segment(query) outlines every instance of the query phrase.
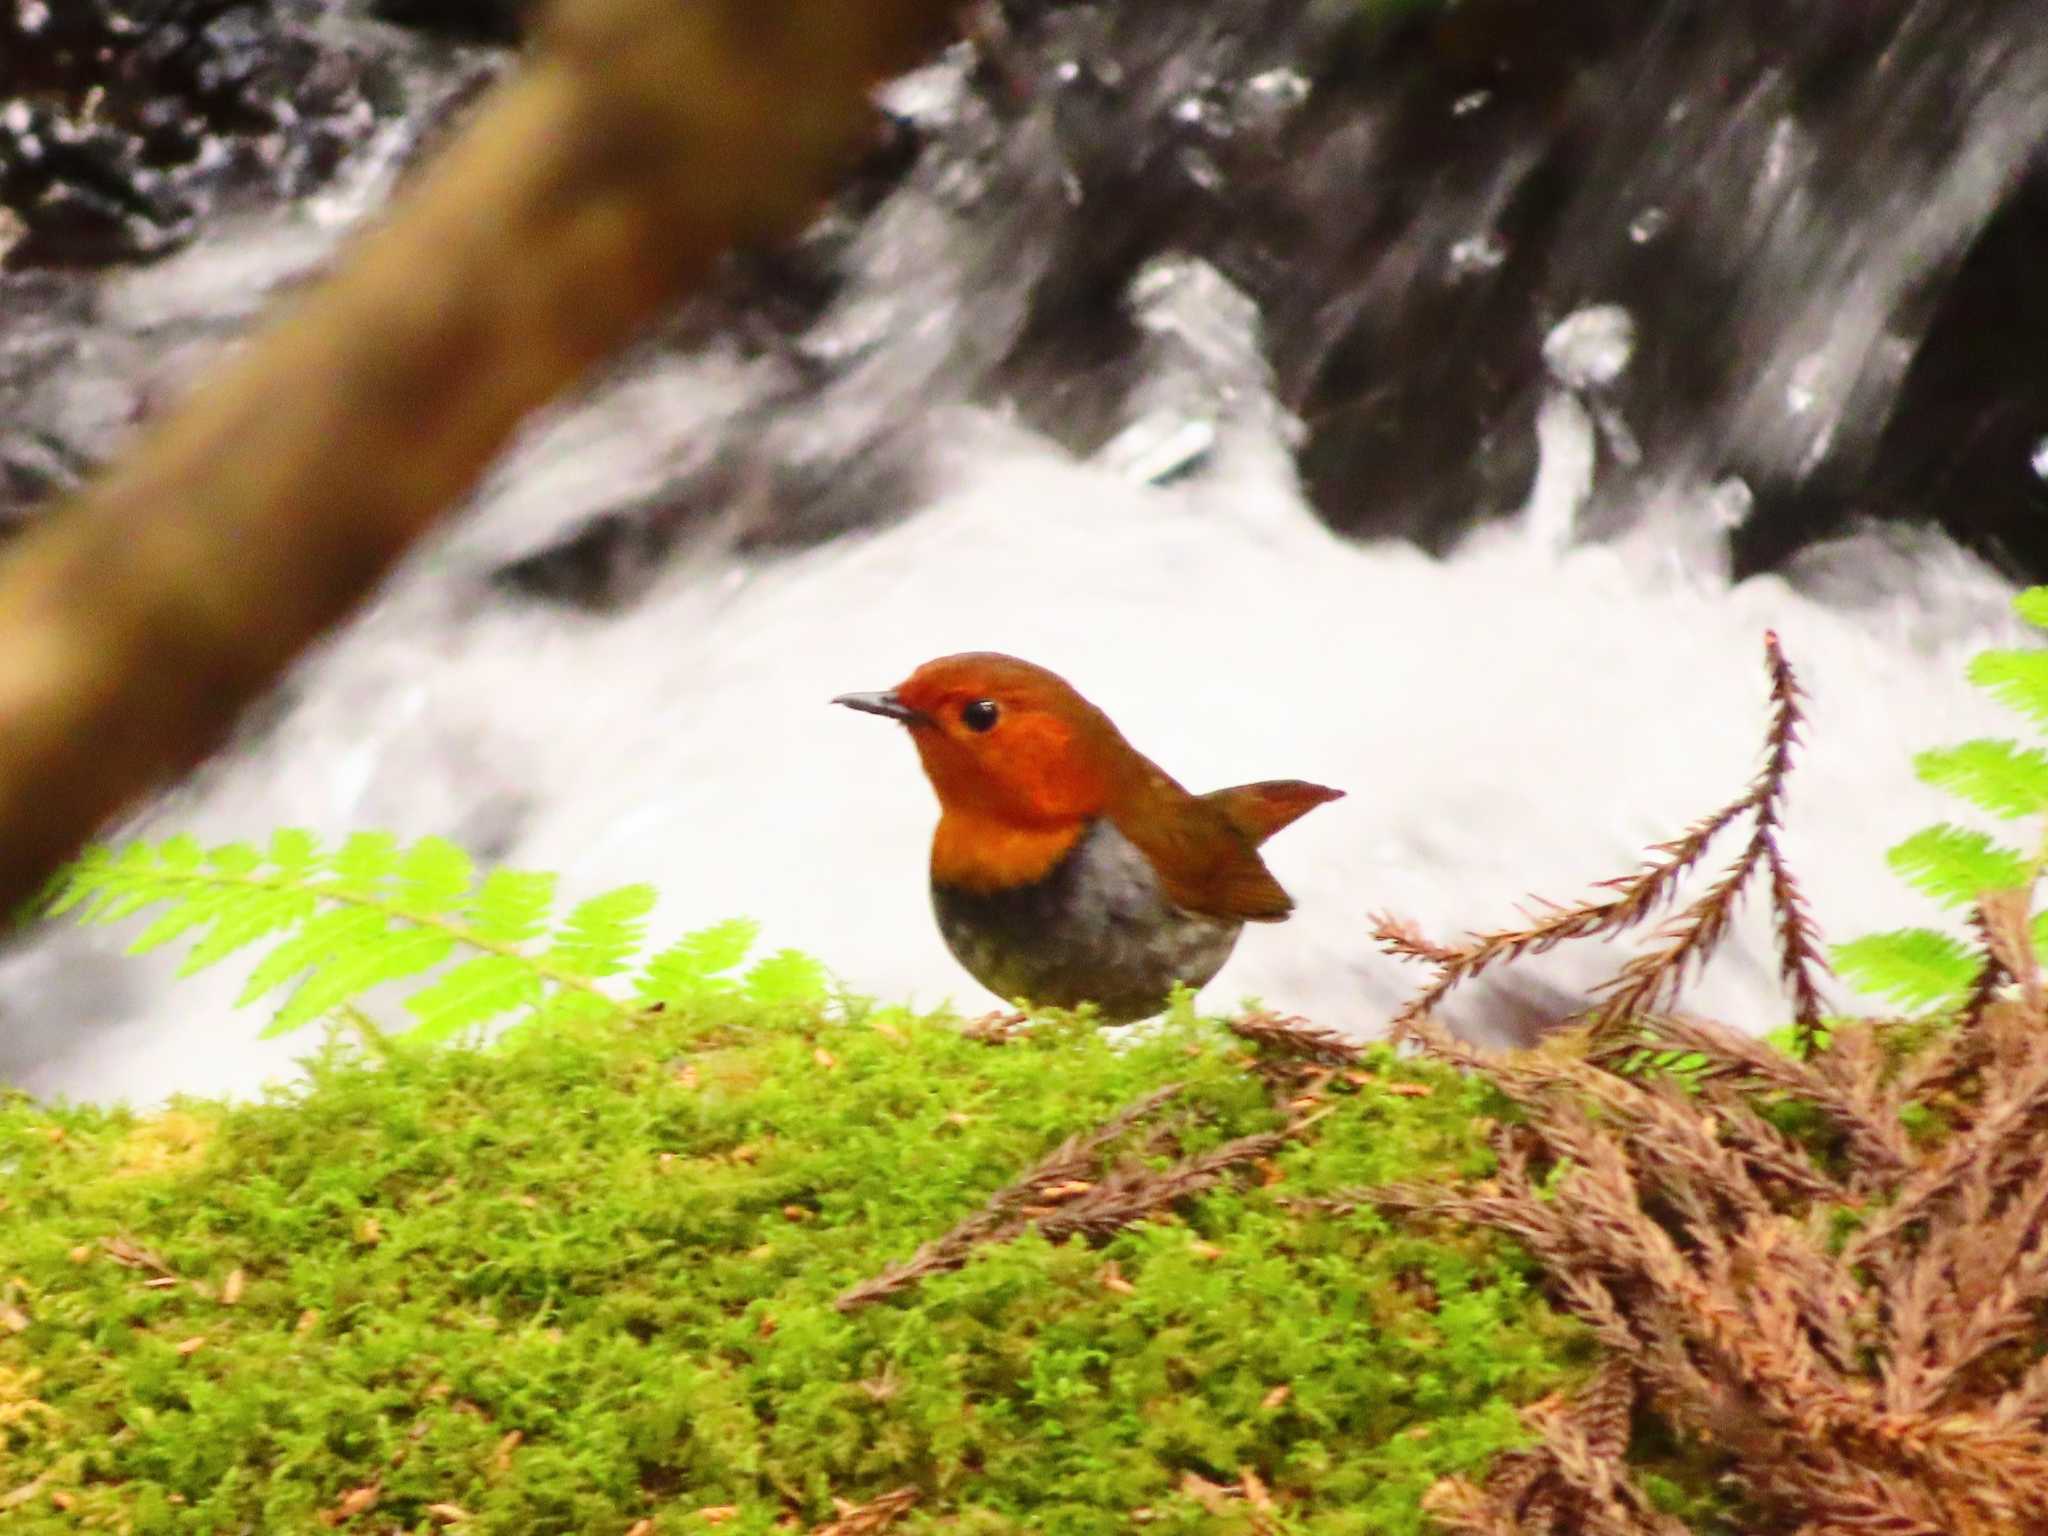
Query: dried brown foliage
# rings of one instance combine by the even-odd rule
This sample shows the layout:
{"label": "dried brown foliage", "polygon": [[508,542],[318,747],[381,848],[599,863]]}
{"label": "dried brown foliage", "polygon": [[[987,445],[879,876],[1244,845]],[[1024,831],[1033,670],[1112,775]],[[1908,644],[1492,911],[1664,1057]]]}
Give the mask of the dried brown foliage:
{"label": "dried brown foliage", "polygon": [[[1580,1532],[1667,1536],[1683,1528],[1649,1504],[1624,1461],[1631,1417],[1644,1404],[1691,1442],[1720,1455],[1759,1532],[1972,1536],[2048,1530],[2048,1009],[2024,894],[1988,893],[1976,916],[1989,959],[1973,1000],[1944,1030],[1867,1021],[1821,1029],[1819,941],[1774,839],[1801,695],[1773,640],[1767,643],[1774,709],[1765,765],[1746,795],[1658,850],[1659,857],[1600,901],[1550,910],[1526,929],[1435,947],[1399,923],[1381,923],[1382,943],[1437,968],[1401,1023],[1424,1054],[1486,1077],[1517,1107],[1519,1121],[1496,1132],[1497,1172],[1471,1188],[1397,1187],[1369,1193],[1380,1207],[1480,1224],[1514,1236],[1543,1266],[1556,1299],[1594,1330],[1608,1361],[1577,1398],[1527,1410],[1538,1444],[1499,1463],[1485,1484],[1449,1479],[1431,1493],[1430,1510],[1447,1530],[1493,1536]],[[1456,1041],[1432,1015],[1457,984],[1500,960],[1643,924],[1718,832],[1746,814],[1755,826],[1736,862],[1610,983],[1587,1050],[1565,1041],[1537,1052],[1491,1055]],[[1725,934],[1735,891],[1760,872],[1767,883],[1801,1047],[1789,1055],[1732,1028],[1675,1011],[1679,984]]]}
{"label": "dried brown foliage", "polygon": [[1510,1536],[1529,1531],[1572,1531],[1617,1536],[1685,1536],[1685,1526],[1651,1507],[1621,1467],[1637,1393],[1636,1372],[1624,1362],[1609,1361],[1568,1402],[1549,1398],[1524,1410],[1524,1418],[1542,1437],[1535,1446],[1500,1458],[1485,1488],[1462,1479],[1444,1479],[1426,1495],[1425,1507],[1444,1529],[1473,1536]]}
{"label": "dried brown foliage", "polygon": [[918,1501],[919,1491],[915,1486],[904,1486],[857,1505],[845,1500],[834,1500],[838,1510],[836,1519],[812,1528],[811,1536],[877,1536],[892,1525]]}
{"label": "dried brown foliage", "polygon": [[991,1012],[966,1023],[960,1031],[967,1038],[982,1043],[994,1045],[1007,1044],[1021,1037],[1029,1027],[1029,1016],[1023,1013],[1012,1010]]}
{"label": "dried brown foliage", "polygon": [[[1298,1019],[1258,1011],[1229,1022],[1231,1030],[1260,1049],[1250,1068],[1268,1078],[1287,1123],[1278,1130],[1239,1137],[1202,1153],[1185,1153],[1176,1127],[1158,1123],[1159,1113],[1181,1092],[1181,1084],[1169,1084],[1139,1099],[1096,1128],[1070,1137],[948,1232],[921,1245],[910,1258],[846,1290],[835,1301],[844,1312],[908,1291],[929,1276],[962,1267],[978,1247],[1013,1240],[1031,1228],[1055,1243],[1077,1235],[1098,1241],[1213,1186],[1226,1174],[1272,1155],[1328,1112],[1321,1089],[1340,1067],[1356,1066],[1365,1054],[1358,1045]],[[968,1036],[988,1044],[1008,1043],[1030,1024],[1026,1014],[994,1013],[966,1026]],[[1117,1145],[1143,1127],[1147,1134],[1119,1150]],[[1172,1158],[1163,1168],[1146,1159]]]}
{"label": "dried brown foliage", "polygon": [[1260,1048],[1262,1062],[1288,1061],[1327,1066],[1350,1066],[1362,1061],[1364,1053],[1359,1045],[1334,1032],[1310,1024],[1301,1018],[1257,1011],[1227,1021],[1229,1030]]}
{"label": "dried brown foliage", "polygon": [[1764,642],[1773,708],[1763,765],[1743,795],[1659,846],[1637,873],[1599,883],[1610,895],[1566,906],[1538,899],[1542,912],[1522,927],[1475,935],[1459,945],[1432,944],[1401,918],[1385,915],[1375,918],[1375,938],[1388,953],[1433,965],[1436,975],[1393,1019],[1392,1039],[1407,1039],[1455,987],[1497,964],[1548,951],[1567,941],[1616,935],[1638,929],[1672,898],[1678,886],[1723,832],[1748,817],[1752,834],[1740,854],[1706,892],[1655,931],[1653,947],[1632,959],[1603,987],[1599,1010],[1604,1035],[1619,1038],[1636,1015],[1663,1007],[1725,936],[1740,893],[1761,872],[1777,922],[1782,972],[1793,995],[1795,1020],[1809,1037],[1824,1010],[1818,980],[1827,970],[1819,937],[1777,841],[1786,780],[1801,724],[1803,694],[1773,632]]}
{"label": "dried brown foliage", "polygon": [[1240,1137],[1202,1153],[1183,1156],[1162,1168],[1149,1165],[1143,1157],[1177,1150],[1177,1138],[1170,1127],[1154,1126],[1144,1142],[1109,1160],[1114,1145],[1148,1122],[1181,1091],[1171,1083],[1143,1097],[1094,1130],[1068,1138],[1018,1180],[991,1196],[981,1209],[938,1238],[923,1244],[908,1260],[848,1289],[835,1300],[839,1310],[846,1311],[907,1291],[929,1276],[962,1267],[978,1246],[1011,1241],[1033,1227],[1054,1243],[1077,1235],[1099,1240],[1214,1185],[1225,1173],[1279,1150],[1307,1120],[1276,1131]]}

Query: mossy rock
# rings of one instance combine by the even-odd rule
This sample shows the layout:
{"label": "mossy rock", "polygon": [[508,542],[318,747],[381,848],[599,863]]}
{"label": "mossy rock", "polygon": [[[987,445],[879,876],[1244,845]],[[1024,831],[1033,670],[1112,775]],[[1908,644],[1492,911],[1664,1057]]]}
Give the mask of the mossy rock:
{"label": "mossy rock", "polygon": [[1441,1475],[1478,1472],[1521,1436],[1515,1405],[1572,1384],[1591,1358],[1583,1334],[1541,1303],[1526,1259],[1488,1235],[1403,1231],[1368,1210],[1337,1214],[1304,1202],[1361,1184],[1485,1172],[1486,1089],[1382,1055],[1327,1084],[1324,1116],[1274,1157],[1098,1245],[1025,1235],[887,1300],[842,1313],[834,1298],[953,1226],[1065,1139],[1168,1081],[1187,1085],[1163,1116],[1187,1153],[1284,1123],[1245,1046],[1213,1023],[1182,1018],[1135,1042],[1052,1020],[1000,1046],[963,1037],[956,1020],[733,1006],[619,1029],[531,1030],[493,1049],[391,1050],[378,1061],[330,1044],[306,1086],[255,1105],[184,1101],[159,1114],[0,1102],[0,1523],[14,1533],[287,1531],[668,1532],[800,1530],[898,1487],[919,1495],[895,1530],[1123,1532],[1270,1530],[1387,1535],[1423,1530],[1420,1496]]}

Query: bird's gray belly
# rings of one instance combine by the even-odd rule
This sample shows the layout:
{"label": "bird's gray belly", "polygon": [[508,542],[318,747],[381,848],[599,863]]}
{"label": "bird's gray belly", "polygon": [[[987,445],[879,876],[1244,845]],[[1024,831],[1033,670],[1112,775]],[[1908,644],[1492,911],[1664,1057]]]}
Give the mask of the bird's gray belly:
{"label": "bird's gray belly", "polygon": [[1159,1011],[1176,982],[1198,989],[1214,976],[1231,953],[1243,925],[1190,913],[1170,902],[1144,855],[1107,820],[1100,820],[1047,876],[1033,885],[992,893],[975,893],[933,884],[933,903],[941,933],[955,957],[981,983],[1004,998],[1069,1008],[1093,1001],[1106,1021],[1123,1022]]}

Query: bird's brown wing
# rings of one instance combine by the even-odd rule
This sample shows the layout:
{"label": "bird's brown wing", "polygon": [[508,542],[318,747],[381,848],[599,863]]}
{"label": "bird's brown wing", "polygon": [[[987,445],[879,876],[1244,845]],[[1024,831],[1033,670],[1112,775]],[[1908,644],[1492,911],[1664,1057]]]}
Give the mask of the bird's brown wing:
{"label": "bird's brown wing", "polygon": [[1316,806],[1343,797],[1344,791],[1302,780],[1272,780],[1240,785],[1209,792],[1199,799],[1219,808],[1234,827],[1256,847]]}
{"label": "bird's brown wing", "polygon": [[1292,900],[1265,866],[1251,839],[1222,808],[1205,797],[1188,796],[1167,815],[1155,809],[1112,811],[1111,818],[1119,830],[1148,857],[1170,899],[1185,910],[1205,916],[1238,921],[1281,921],[1292,911]]}

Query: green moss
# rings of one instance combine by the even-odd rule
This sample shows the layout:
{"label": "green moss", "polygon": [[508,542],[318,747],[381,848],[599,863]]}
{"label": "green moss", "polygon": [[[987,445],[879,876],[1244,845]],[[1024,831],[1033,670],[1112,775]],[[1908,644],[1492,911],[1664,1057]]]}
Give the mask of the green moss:
{"label": "green moss", "polygon": [[742,1009],[657,1018],[632,1030],[535,1030],[494,1051],[399,1049],[375,1067],[331,1046],[304,1090],[253,1106],[184,1102],[165,1114],[0,1103],[0,1496],[12,1532],[297,1530],[373,1485],[376,1505],[343,1525],[361,1530],[438,1529],[430,1504],[459,1505],[476,1533],[700,1531],[705,1506],[738,1505],[722,1532],[761,1532],[911,1483],[924,1497],[899,1528],[1122,1532],[1142,1506],[1159,1532],[1250,1529],[1248,1505],[1220,1517],[1178,1490],[1186,1473],[1231,1485],[1249,1468],[1274,1492],[1284,1530],[1385,1534],[1422,1530],[1418,1497],[1439,1475],[1475,1472],[1519,1436],[1512,1405],[1568,1384],[1585,1364],[1583,1339],[1535,1298],[1526,1262],[1488,1236],[1402,1232],[1372,1213],[1306,1214],[1288,1202],[1380,1180],[1483,1171],[1483,1090],[1385,1058],[1270,1166],[1097,1247],[1026,1237],[893,1299],[842,1315],[833,1297],[954,1224],[1062,1140],[1167,1080],[1189,1085],[1169,1112],[1195,1149],[1280,1123],[1239,1042],[1195,1021],[1118,1048],[1093,1031],[1054,1023],[1001,1047],[966,1040],[945,1020]]}

